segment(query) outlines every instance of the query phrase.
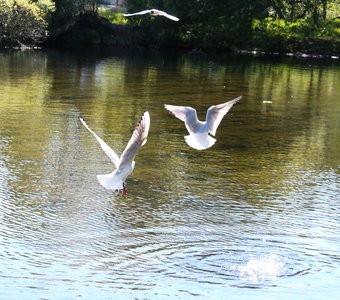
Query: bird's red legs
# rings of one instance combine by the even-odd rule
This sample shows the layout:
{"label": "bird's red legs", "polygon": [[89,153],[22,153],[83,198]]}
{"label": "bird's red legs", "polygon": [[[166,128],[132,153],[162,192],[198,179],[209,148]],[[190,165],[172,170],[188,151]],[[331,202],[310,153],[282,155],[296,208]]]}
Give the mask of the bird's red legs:
{"label": "bird's red legs", "polygon": [[125,196],[127,194],[125,186],[125,183],[123,183],[123,188],[122,195]]}

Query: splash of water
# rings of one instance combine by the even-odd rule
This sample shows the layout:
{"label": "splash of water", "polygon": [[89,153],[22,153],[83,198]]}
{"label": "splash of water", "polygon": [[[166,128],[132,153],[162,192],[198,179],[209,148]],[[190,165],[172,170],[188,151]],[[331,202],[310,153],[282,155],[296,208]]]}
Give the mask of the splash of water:
{"label": "splash of water", "polygon": [[254,284],[259,284],[269,280],[274,280],[283,275],[285,271],[285,265],[281,257],[275,254],[270,253],[264,256],[258,257],[250,257],[246,264],[238,267],[238,269],[241,281],[243,281]]}

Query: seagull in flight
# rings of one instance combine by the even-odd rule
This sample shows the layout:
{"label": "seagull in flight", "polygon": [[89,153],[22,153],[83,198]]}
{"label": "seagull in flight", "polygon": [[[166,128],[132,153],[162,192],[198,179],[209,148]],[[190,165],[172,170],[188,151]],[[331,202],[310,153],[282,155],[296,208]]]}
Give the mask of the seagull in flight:
{"label": "seagull in flight", "polygon": [[142,115],[125,149],[120,157],[95,133],[91,130],[82,118],[79,119],[85,127],[96,139],[99,143],[101,147],[106,154],[112,161],[116,168],[112,173],[104,175],[97,175],[97,178],[100,184],[107,189],[115,190],[116,192],[122,190],[123,195],[126,195],[125,183],[125,179],[133,172],[135,165],[134,159],[138,152],[141,147],[146,143],[149,130],[150,126],[150,117],[149,112],[145,111]]}
{"label": "seagull in flight", "polygon": [[222,119],[227,113],[234,104],[241,100],[242,96],[236,98],[225,103],[220,104],[211,106],[207,111],[206,118],[205,122],[198,120],[196,111],[194,108],[187,106],[164,105],[167,110],[173,115],[185,123],[185,125],[189,133],[185,138],[186,143],[191,147],[198,150],[203,150],[208,148],[214,145],[216,141],[214,137],[217,129]]}
{"label": "seagull in flight", "polygon": [[153,16],[161,16],[165,17],[174,21],[179,21],[179,18],[178,18],[167,13],[163,11],[155,9],[151,9],[147,10],[144,10],[139,12],[128,14],[124,14],[125,17],[135,16],[136,15],[140,15],[149,14]]}

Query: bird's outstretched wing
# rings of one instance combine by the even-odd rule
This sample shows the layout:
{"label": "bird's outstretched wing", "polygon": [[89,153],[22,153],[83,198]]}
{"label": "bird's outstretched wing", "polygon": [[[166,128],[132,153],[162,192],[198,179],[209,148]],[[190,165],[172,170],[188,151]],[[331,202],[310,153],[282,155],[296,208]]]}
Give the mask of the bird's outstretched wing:
{"label": "bird's outstretched wing", "polygon": [[242,96],[236,98],[225,103],[220,104],[218,105],[214,105],[209,108],[207,112],[206,119],[207,124],[209,131],[212,135],[215,135],[218,127],[222,119],[227,113],[234,104],[241,100]]}
{"label": "bird's outstretched wing", "polygon": [[173,115],[184,122],[187,129],[189,133],[195,133],[199,129],[198,125],[199,126],[197,117],[197,113],[195,109],[191,107],[187,106],[179,106],[169,105],[165,104],[164,107]]}
{"label": "bird's outstretched wing", "polygon": [[124,168],[124,165],[131,165],[140,148],[146,143],[149,130],[150,126],[150,117],[149,112],[145,111],[142,115],[129,141],[126,147],[121,156],[120,163],[118,167],[120,169]]}
{"label": "bird's outstretched wing", "polygon": [[125,17],[128,17],[138,15],[142,15],[147,14],[151,12],[150,8],[149,10],[144,10],[139,12],[127,14],[124,14]]}
{"label": "bird's outstretched wing", "polygon": [[106,154],[111,160],[116,167],[118,167],[119,163],[120,160],[118,156],[103,140],[95,133],[91,130],[82,118],[80,118],[80,120],[85,127],[89,132],[93,134],[93,135],[99,143],[101,147]]}
{"label": "bird's outstretched wing", "polygon": [[179,18],[178,18],[163,11],[158,10],[154,9],[153,9],[151,13],[151,14],[160,15],[165,17],[174,21],[179,21]]}

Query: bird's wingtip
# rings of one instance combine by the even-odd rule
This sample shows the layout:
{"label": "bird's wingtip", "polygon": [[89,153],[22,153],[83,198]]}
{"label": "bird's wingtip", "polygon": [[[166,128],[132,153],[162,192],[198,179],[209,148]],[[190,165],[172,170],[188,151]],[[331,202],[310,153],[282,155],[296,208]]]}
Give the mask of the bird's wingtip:
{"label": "bird's wingtip", "polygon": [[149,111],[144,111],[141,117],[141,119],[146,118],[150,120],[150,115]]}
{"label": "bird's wingtip", "polygon": [[165,110],[166,109],[168,113],[174,116],[174,114],[171,110],[171,105],[165,104],[164,105]]}
{"label": "bird's wingtip", "polygon": [[[142,116],[142,120],[144,117],[145,122],[148,122],[146,123],[150,124],[151,120],[149,111],[145,111]],[[147,125],[149,126],[151,125]]]}

